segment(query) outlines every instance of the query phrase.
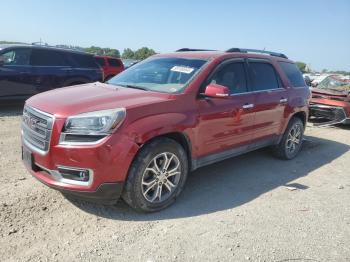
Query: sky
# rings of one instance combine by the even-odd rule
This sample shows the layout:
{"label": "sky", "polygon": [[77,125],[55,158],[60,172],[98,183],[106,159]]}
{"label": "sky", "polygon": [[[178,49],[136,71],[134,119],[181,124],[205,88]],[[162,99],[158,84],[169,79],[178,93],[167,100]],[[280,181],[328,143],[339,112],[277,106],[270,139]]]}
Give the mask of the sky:
{"label": "sky", "polygon": [[3,0],[1,4],[0,27],[0,40],[30,42],[43,41],[51,45],[64,44],[87,47],[92,45],[119,49],[121,51],[125,48],[137,49],[144,46],[152,48],[157,52],[170,52],[183,47],[225,50],[232,47],[263,49],[284,53],[293,60],[306,62],[314,69],[345,70],[350,71],[350,0],[295,0],[291,1],[263,0],[217,0],[213,1],[197,0],[150,0],[146,1],[90,0],[13,0],[9,1]]}

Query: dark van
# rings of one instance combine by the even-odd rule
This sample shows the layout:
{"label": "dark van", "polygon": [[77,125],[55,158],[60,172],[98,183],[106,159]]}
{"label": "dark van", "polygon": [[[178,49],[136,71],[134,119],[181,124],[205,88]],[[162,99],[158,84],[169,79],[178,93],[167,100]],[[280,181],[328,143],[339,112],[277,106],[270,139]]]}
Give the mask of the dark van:
{"label": "dark van", "polygon": [[27,45],[0,45],[0,100],[24,100],[33,95],[46,91],[61,87],[99,81],[103,81],[103,73],[101,68],[95,61],[94,56],[80,51],[50,47],[45,46]]}

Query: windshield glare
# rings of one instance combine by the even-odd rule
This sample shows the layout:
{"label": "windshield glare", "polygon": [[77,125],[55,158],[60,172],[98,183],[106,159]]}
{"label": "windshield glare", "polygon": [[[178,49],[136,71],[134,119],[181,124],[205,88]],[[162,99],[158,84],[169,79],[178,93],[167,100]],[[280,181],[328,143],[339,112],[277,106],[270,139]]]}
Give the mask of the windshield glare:
{"label": "windshield glare", "polygon": [[191,78],[207,61],[198,59],[174,58],[152,58],[133,66],[125,71],[119,74],[108,81],[109,84],[117,85],[127,87],[142,88],[148,90],[169,93],[175,93],[179,92],[184,88]]}

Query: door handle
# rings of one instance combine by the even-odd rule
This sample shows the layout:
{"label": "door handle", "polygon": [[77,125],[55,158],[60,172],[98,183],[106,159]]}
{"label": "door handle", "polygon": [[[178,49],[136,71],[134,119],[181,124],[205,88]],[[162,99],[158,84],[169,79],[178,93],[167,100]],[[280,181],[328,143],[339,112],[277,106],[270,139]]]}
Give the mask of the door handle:
{"label": "door handle", "polygon": [[288,99],[286,98],[281,98],[280,101],[280,103],[287,103],[288,101]]}
{"label": "door handle", "polygon": [[249,109],[254,107],[254,104],[249,104],[247,103],[243,105],[242,108],[245,109]]}

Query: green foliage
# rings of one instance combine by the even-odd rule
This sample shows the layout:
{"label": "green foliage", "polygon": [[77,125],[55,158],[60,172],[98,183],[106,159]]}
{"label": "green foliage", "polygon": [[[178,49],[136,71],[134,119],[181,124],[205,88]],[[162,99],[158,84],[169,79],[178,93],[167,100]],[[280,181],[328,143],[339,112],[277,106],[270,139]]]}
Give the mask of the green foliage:
{"label": "green foliage", "polygon": [[304,73],[306,73],[306,63],[298,61],[297,60],[296,64],[301,72]]}
{"label": "green foliage", "polygon": [[127,48],[123,50],[122,58],[125,59],[133,59],[135,54],[135,52],[129,48]]}
{"label": "green foliage", "polygon": [[90,46],[92,47],[82,49],[86,52],[91,53],[97,55],[102,55],[116,57],[120,58],[120,54],[119,50],[110,48],[103,48],[94,46]]}
{"label": "green foliage", "polygon": [[0,41],[0,44],[25,44],[21,42],[5,41]]}
{"label": "green foliage", "polygon": [[152,49],[145,47],[143,47],[141,48],[136,51],[135,52],[134,59],[138,60],[142,60],[148,58],[148,57],[153,55],[157,53]]}
{"label": "green foliage", "polygon": [[147,47],[143,47],[139,49],[135,51],[134,51],[129,48],[124,49],[123,53],[122,58],[126,59],[130,59],[141,60],[148,58],[148,57],[153,55],[157,53],[154,50]]}

